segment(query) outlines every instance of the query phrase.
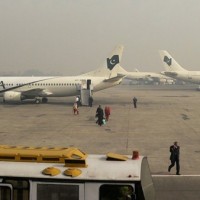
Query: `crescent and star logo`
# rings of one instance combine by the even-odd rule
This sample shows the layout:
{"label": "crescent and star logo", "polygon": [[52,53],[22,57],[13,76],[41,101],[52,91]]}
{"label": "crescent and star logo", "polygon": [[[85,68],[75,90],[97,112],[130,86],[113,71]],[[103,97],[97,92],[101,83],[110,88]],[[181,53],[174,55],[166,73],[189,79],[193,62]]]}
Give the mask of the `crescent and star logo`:
{"label": "crescent and star logo", "polygon": [[117,55],[113,55],[111,59],[107,58],[107,68],[111,70],[113,69],[115,65],[119,63],[119,56]]}
{"label": "crescent and star logo", "polygon": [[172,59],[167,57],[168,56],[164,56],[164,60],[163,61],[169,66],[171,66],[172,62]]}

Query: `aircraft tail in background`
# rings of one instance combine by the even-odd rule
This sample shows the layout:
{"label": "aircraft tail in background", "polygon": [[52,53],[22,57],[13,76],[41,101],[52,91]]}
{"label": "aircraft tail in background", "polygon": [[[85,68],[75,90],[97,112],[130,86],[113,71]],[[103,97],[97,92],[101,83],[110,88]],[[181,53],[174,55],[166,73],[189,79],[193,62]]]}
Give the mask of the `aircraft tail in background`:
{"label": "aircraft tail in background", "polygon": [[118,45],[112,52],[109,57],[108,57],[105,59],[103,64],[97,69],[90,72],[86,73],[80,76],[91,76],[113,78],[117,76],[119,74],[123,74],[121,73],[126,72],[120,65],[121,60],[124,47],[122,45]]}
{"label": "aircraft tail in background", "polygon": [[180,66],[175,60],[168,52],[164,50],[160,50],[159,53],[162,61],[164,65],[165,70],[169,72],[183,71],[187,71],[187,70]]}

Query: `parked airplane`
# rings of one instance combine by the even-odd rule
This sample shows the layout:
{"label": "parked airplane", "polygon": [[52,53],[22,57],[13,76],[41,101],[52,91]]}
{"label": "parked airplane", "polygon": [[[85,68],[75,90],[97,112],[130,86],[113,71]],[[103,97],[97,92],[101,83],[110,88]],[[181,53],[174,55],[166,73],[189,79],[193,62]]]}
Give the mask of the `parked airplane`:
{"label": "parked airplane", "polygon": [[96,92],[120,84],[124,76],[120,73],[125,70],[118,64],[120,63],[123,51],[123,46],[117,46],[113,51],[110,57],[105,60],[103,66],[100,68],[91,72],[82,75],[76,76],[38,77],[0,77],[0,95],[3,96],[3,102],[19,102],[23,100],[31,99],[35,99],[35,102],[38,103],[42,102],[45,103],[48,101],[47,97],[63,97],[79,95],[83,98],[81,99],[88,101],[88,97],[94,92]]}
{"label": "parked airplane", "polygon": [[164,74],[167,76],[177,79],[187,82],[195,83],[200,84],[200,71],[189,71],[180,66],[174,59],[167,51],[162,50],[160,51],[159,51],[161,58],[164,64],[164,66],[166,71],[162,72]]}
{"label": "parked airplane", "polygon": [[167,76],[163,75],[159,73],[151,72],[141,72],[136,69],[136,71],[134,72],[128,72],[126,73],[126,77],[124,78],[131,80],[136,80],[140,81],[141,80],[145,81],[158,83],[161,84],[173,84],[174,82],[175,81],[171,78]]}

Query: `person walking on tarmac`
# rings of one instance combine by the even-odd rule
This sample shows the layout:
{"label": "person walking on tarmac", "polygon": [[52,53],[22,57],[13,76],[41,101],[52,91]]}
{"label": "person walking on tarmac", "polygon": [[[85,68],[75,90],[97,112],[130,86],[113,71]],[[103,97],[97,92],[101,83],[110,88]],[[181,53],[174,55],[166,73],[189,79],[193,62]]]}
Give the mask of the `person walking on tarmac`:
{"label": "person walking on tarmac", "polygon": [[102,127],[103,123],[104,112],[101,106],[100,104],[96,111],[96,117],[98,118],[96,122],[100,127],[101,125]]}
{"label": "person walking on tarmac", "polygon": [[89,106],[92,107],[93,103],[93,98],[94,97],[90,96],[88,102],[89,100]]}
{"label": "person walking on tarmac", "polygon": [[135,97],[134,96],[133,101],[134,108],[137,108],[137,98]]}
{"label": "person walking on tarmac", "polygon": [[81,100],[80,96],[76,96],[75,101],[76,104],[77,102],[77,107],[81,106]]}
{"label": "person walking on tarmac", "polygon": [[76,102],[75,102],[73,106],[73,109],[74,115],[78,115],[79,113],[78,106]]}
{"label": "person walking on tarmac", "polygon": [[108,121],[109,117],[111,113],[110,108],[109,106],[105,106],[105,115],[106,121]]}
{"label": "person walking on tarmac", "polygon": [[180,167],[179,160],[180,150],[180,146],[178,146],[178,142],[173,142],[175,143],[171,146],[170,147],[170,151],[171,155],[170,156],[171,164],[168,168],[168,172],[170,172],[171,168],[174,167],[174,166],[176,162],[176,175],[180,175]]}

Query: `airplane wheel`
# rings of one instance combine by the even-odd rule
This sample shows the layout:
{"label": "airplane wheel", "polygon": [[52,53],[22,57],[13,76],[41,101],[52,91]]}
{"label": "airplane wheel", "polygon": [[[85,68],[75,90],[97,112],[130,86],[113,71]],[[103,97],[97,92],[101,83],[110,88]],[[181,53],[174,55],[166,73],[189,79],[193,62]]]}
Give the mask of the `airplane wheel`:
{"label": "airplane wheel", "polygon": [[49,100],[45,97],[43,98],[42,99],[42,103],[47,103],[48,101]]}
{"label": "airplane wheel", "polygon": [[35,99],[35,103],[38,104],[42,101],[39,99]]}

